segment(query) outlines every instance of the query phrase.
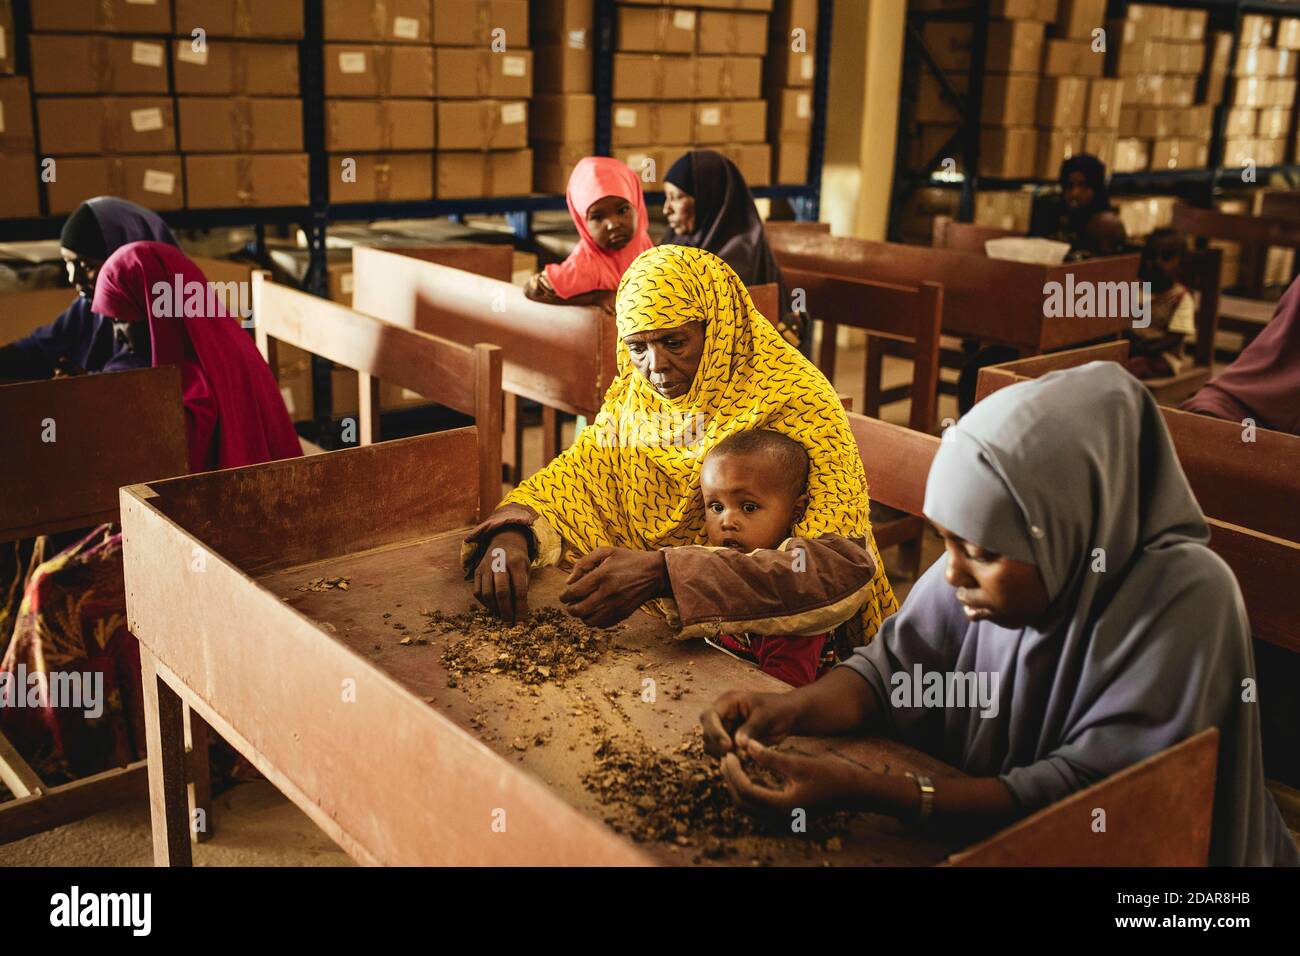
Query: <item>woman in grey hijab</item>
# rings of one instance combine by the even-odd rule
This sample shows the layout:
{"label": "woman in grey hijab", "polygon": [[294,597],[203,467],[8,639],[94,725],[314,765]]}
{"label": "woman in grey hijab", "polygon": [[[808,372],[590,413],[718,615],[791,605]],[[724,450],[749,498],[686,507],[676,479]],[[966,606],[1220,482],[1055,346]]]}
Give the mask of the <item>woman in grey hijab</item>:
{"label": "woman in grey hijab", "polygon": [[[944,539],[947,553],[918,580],[900,611],[885,622],[875,640],[823,679],[788,694],[727,693],[701,715],[707,750],[723,758],[723,773],[737,801],[752,809],[853,807],[907,818],[926,814],[992,829],[1027,815],[1212,726],[1220,731],[1210,863],[1218,865],[1300,864],[1300,855],[1263,783],[1258,706],[1243,689],[1255,674],[1249,627],[1239,587],[1228,567],[1207,547],[1210,530],[1189,488],[1154,400],[1140,384],[1115,363],[1093,363],[999,390],[946,431],[929,473],[924,510]],[[941,781],[929,792],[905,776],[876,774],[834,757],[801,757],[766,748],[789,735],[852,733],[886,734],[928,753],[970,775]],[[915,678],[932,673],[975,675],[992,694],[963,702],[922,696]],[[739,747],[787,779],[781,791],[762,787],[747,778],[734,752]]]}

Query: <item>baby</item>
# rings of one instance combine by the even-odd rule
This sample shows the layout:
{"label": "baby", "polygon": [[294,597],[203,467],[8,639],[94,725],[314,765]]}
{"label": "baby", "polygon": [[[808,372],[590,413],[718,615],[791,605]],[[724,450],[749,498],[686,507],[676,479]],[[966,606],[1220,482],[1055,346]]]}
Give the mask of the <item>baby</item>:
{"label": "baby", "polygon": [[[773,431],[751,430],[731,435],[712,449],[703,462],[700,475],[705,508],[705,524],[709,546],[735,549],[747,553],[759,549],[777,549],[791,534],[791,527],[801,520],[810,501],[806,489],[809,467],[808,455],[799,442]],[[826,633],[807,636],[740,634],[705,639],[717,648],[756,665],[762,670],[796,687],[813,682],[824,669],[835,664],[834,648]]]}

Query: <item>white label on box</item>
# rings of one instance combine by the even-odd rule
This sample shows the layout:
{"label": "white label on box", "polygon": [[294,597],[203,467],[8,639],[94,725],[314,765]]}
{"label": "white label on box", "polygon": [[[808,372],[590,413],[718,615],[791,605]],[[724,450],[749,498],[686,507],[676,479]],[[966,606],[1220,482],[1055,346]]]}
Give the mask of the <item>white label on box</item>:
{"label": "white label on box", "polygon": [[147,169],[144,174],[143,187],[144,191],[169,195],[173,194],[175,186],[175,175],[169,172]]}
{"label": "white label on box", "polygon": [[133,63],[153,67],[159,67],[163,66],[164,54],[163,47],[159,44],[136,41],[132,43],[132,53],[131,58]]}
{"label": "white label on box", "polygon": [[365,73],[367,69],[367,54],[363,52],[343,52],[338,55],[338,63],[340,71],[347,74]]}
{"label": "white label on box", "polygon": [[695,30],[695,11],[691,10],[680,10],[675,12],[672,19],[672,23],[675,28],[686,30]]}
{"label": "white label on box", "polygon": [[527,74],[527,59],[519,56],[506,56],[502,58],[502,75],[509,77],[525,77]]}
{"label": "white label on box", "polygon": [[796,114],[798,118],[803,119],[809,118],[811,114],[811,98],[809,94],[803,93],[796,96]]}
{"label": "white label on box", "polygon": [[815,68],[815,61],[812,55],[804,54],[801,57],[800,74],[802,79],[813,79]]}
{"label": "white label on box", "polygon": [[702,107],[699,111],[698,119],[700,124],[704,126],[718,126],[721,122],[721,110],[717,107]]}
{"label": "white label on box", "polygon": [[568,31],[567,37],[568,47],[575,50],[583,50],[587,49],[587,33],[586,29],[577,29]]}
{"label": "white label on box", "polygon": [[637,109],[625,107],[615,108],[614,121],[616,126],[624,128],[630,128],[637,126]]}
{"label": "white label on box", "polygon": [[201,66],[206,66],[208,61],[208,49],[206,44],[199,50],[195,50],[191,40],[180,40],[177,45],[177,60]]}
{"label": "white label on box", "polygon": [[352,272],[347,272],[340,275],[340,291],[347,296],[353,294],[354,280],[354,276]]}
{"label": "white label on box", "polygon": [[135,132],[145,132],[163,129],[163,117],[160,107],[130,110],[130,120],[132,128]]}
{"label": "white label on box", "polygon": [[419,20],[415,18],[398,16],[394,18],[393,27],[393,36],[408,39],[417,39],[419,36]]}
{"label": "white label on box", "polygon": [[527,116],[527,111],[525,102],[515,102],[511,103],[503,103],[501,107],[501,122],[504,124],[514,124],[525,123]]}

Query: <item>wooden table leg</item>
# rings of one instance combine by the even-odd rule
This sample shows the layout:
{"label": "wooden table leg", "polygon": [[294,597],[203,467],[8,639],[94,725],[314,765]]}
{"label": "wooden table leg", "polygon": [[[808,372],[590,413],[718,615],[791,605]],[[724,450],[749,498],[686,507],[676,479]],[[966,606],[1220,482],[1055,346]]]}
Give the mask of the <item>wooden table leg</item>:
{"label": "wooden table leg", "polygon": [[187,801],[193,842],[204,842],[211,837],[213,825],[211,810],[211,774],[209,762],[209,727],[204,719],[188,706],[183,706],[186,732],[186,759]]}
{"label": "wooden table leg", "polygon": [[522,424],[519,417],[520,400],[517,394],[504,391],[503,428],[503,482],[516,486],[522,479],[523,435]]}
{"label": "wooden table leg", "polygon": [[880,418],[883,365],[884,354],[881,341],[877,336],[868,335],[866,341],[866,352],[864,376],[864,403],[863,414],[869,417]]}
{"label": "wooden table leg", "polygon": [[148,761],[149,790],[155,866],[192,866],[185,775],[184,722],[181,698],[157,675],[155,658],[144,646],[140,647]]}
{"label": "wooden table leg", "polygon": [[557,410],[550,406],[542,405],[543,453],[543,467],[557,456],[562,449],[562,420]]}

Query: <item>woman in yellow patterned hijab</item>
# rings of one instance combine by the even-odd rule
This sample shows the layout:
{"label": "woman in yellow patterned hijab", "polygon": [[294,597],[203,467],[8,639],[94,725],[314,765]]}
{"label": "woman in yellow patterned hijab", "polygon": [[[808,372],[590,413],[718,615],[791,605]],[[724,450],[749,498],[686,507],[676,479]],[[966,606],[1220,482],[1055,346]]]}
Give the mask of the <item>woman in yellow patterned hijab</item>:
{"label": "woman in yellow patterned hijab", "polygon": [[[703,455],[729,435],[748,429],[776,430],[801,443],[809,454],[808,508],[791,535],[811,539],[830,534],[865,540],[876,569],[862,617],[865,638],[898,608],[870,532],[866,479],[857,446],[838,396],[824,375],[783,338],[753,304],[745,287],[726,263],[705,250],[668,244],[643,252],[626,271],[617,292],[618,373],[595,420],[565,452],[510,493],[496,512],[469,537],[463,557],[470,570],[503,529],[527,544],[531,561],[507,550],[515,568],[479,568],[479,594],[484,603],[509,617],[521,611],[519,566],[537,566],[559,561],[562,543],[584,557],[572,577],[615,571],[608,548],[654,553],[661,549],[707,543],[699,475]],[[667,574],[650,559],[633,569],[619,566],[604,590],[621,595],[615,621],[652,598],[667,597]],[[692,379],[688,361],[644,359],[647,341],[689,340],[692,328],[703,341]],[[590,623],[611,624],[608,601],[598,613],[584,614],[581,604],[572,609]]]}

